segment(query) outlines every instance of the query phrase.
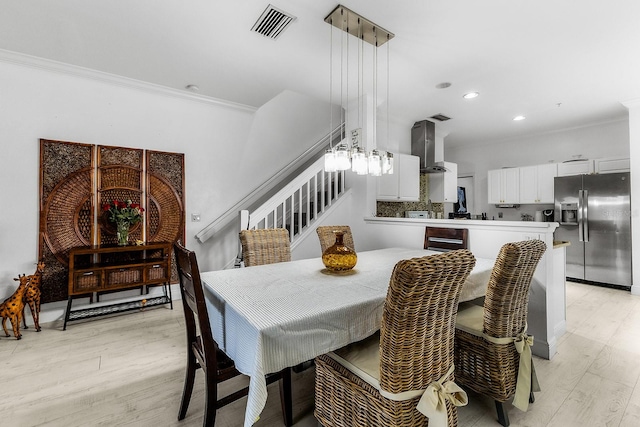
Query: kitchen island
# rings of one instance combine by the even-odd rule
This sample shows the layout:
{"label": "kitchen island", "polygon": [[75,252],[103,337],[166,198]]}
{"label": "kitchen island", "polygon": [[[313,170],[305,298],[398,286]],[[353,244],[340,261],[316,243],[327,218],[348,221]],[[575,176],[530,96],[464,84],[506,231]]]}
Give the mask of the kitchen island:
{"label": "kitchen island", "polygon": [[377,247],[423,247],[426,226],[468,229],[468,246],[475,256],[481,258],[496,258],[501,246],[506,243],[530,239],[539,239],[547,243],[547,250],[540,261],[531,283],[529,304],[528,331],[534,338],[533,354],[550,360],[555,353],[558,339],[566,332],[565,263],[565,242],[555,242],[553,233],[559,225],[555,222],[511,221],[448,219],[400,218],[380,217],[369,217],[364,219],[368,246]]}

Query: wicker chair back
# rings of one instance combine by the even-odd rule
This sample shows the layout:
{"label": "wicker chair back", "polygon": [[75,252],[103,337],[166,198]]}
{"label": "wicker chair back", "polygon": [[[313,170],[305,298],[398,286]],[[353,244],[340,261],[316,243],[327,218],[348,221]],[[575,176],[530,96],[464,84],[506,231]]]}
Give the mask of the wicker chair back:
{"label": "wicker chair back", "polygon": [[343,239],[343,243],[348,247],[355,250],[354,242],[351,230],[348,225],[339,225],[337,226],[320,226],[315,229],[317,233],[319,238],[321,249],[321,253],[324,253],[325,250],[336,242],[336,238],[335,233],[336,231],[344,233]]}
{"label": "wicker chair back", "polygon": [[242,230],[240,233],[240,239],[242,247],[242,251],[245,267],[291,261],[291,254],[289,232],[283,228],[275,228],[271,229],[262,229]]}

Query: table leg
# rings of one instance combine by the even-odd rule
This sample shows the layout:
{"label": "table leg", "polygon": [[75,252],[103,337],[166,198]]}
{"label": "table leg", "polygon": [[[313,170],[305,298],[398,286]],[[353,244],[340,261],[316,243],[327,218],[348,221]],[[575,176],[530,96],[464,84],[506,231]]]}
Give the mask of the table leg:
{"label": "table leg", "polygon": [[285,368],[281,373],[281,379],[279,383],[280,387],[281,402],[283,415],[285,426],[289,427],[293,425],[292,396],[292,383],[291,368]]}

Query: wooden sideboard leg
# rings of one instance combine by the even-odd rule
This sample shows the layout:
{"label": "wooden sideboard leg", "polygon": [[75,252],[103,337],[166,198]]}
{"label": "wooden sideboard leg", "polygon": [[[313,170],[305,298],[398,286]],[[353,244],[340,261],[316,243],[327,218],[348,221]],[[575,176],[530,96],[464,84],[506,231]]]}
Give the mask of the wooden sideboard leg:
{"label": "wooden sideboard leg", "polygon": [[173,302],[171,288],[171,283],[169,282],[164,285],[166,286],[165,291],[165,293],[168,288],[168,296],[170,304],[170,308],[173,309]]}
{"label": "wooden sideboard leg", "polygon": [[67,307],[65,313],[64,323],[63,327],[63,331],[66,330],[66,327],[70,314],[72,302],[72,298],[70,295],[68,298],[68,302]]}

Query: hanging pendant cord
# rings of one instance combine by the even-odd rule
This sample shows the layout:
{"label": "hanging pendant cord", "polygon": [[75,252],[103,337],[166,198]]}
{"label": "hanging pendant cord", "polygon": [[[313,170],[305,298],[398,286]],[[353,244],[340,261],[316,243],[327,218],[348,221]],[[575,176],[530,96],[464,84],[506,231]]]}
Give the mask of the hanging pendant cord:
{"label": "hanging pendant cord", "polygon": [[387,96],[386,94],[387,102],[387,149],[389,148],[390,140],[389,142],[390,129],[389,131],[390,123],[390,115],[389,117],[390,106],[389,108],[390,98],[389,94],[390,92],[389,88],[390,80],[390,51],[389,42],[390,38],[387,32]]}
{"label": "hanging pendant cord", "polygon": [[329,138],[330,148],[333,151],[332,142],[332,133],[333,135],[332,118],[332,78],[333,64],[332,66],[333,58],[333,39],[332,35],[333,31],[333,23],[331,19],[330,26],[330,57],[329,66],[330,70],[329,75],[330,76],[329,81],[329,90],[330,94],[329,99],[330,126]]}

